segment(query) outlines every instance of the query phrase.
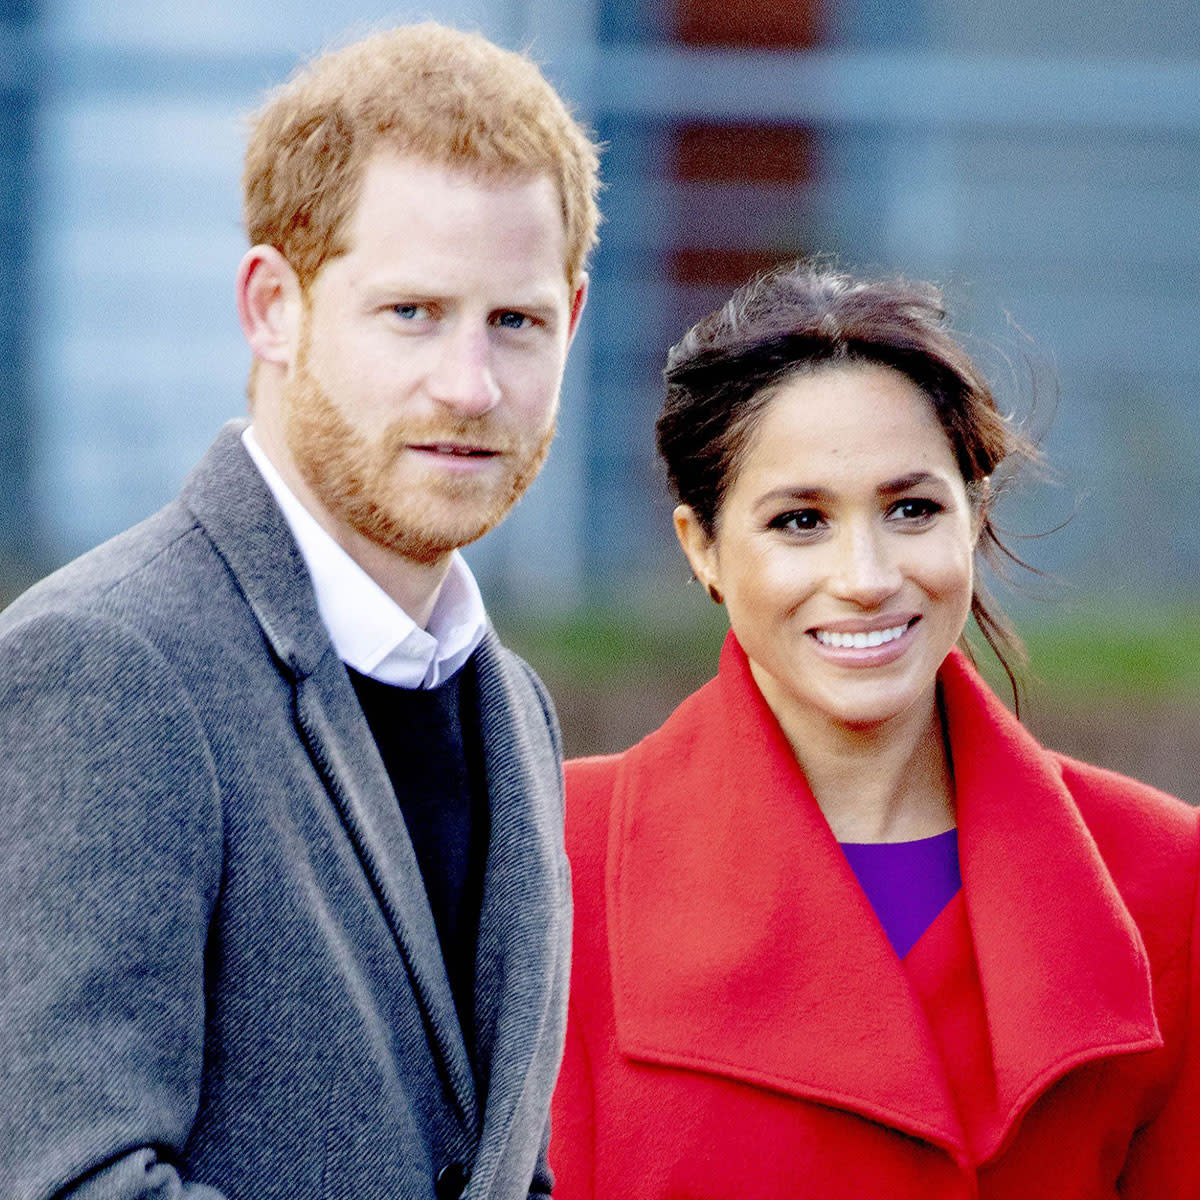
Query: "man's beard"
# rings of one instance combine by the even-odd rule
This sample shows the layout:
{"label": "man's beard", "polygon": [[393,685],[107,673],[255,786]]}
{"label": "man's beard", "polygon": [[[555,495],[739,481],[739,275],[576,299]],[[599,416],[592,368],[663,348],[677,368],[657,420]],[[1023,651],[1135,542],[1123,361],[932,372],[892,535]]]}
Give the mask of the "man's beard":
{"label": "man's beard", "polygon": [[[528,437],[499,423],[489,414],[471,421],[410,420],[393,422],[373,441],[354,430],[308,369],[307,347],[303,345],[293,375],[285,386],[283,397],[288,448],[300,474],[330,515],[365,538],[412,561],[433,565],[450,552],[474,541],[498,524],[539,472],[554,436],[554,423]],[[482,446],[502,453],[481,478],[469,473],[443,472],[413,460],[407,446],[455,443]]]}

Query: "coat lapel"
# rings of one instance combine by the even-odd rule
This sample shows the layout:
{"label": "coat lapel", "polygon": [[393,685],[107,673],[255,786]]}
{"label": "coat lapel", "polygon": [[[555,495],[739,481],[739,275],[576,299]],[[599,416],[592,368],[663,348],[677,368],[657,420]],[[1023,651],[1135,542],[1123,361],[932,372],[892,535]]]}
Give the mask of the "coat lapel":
{"label": "coat lapel", "polygon": [[1030,1103],[1070,1069],[1099,1058],[1154,1049],[1163,1044],[1154,1013],[1149,961],[1139,933],[1066,786],[1056,759],[1039,745],[981,681],[962,655],[955,651],[940,672],[958,800],[959,840],[966,906],[987,1018],[996,1086],[996,1110],[971,1137],[981,1161],[997,1153]]}
{"label": "coat lapel", "polygon": [[337,809],[401,953],[426,1021],[435,1053],[465,1130],[474,1136],[479,1126],[474,1082],[421,873],[391,784],[343,665],[336,656],[318,612],[308,573],[277,505],[240,442],[244,422],[230,422],[185,485],[181,497],[196,516],[238,582],[286,676],[294,686],[298,731]]}
{"label": "coat lapel", "polygon": [[433,1043],[465,1129],[478,1133],[475,1084],[423,879],[399,805],[344,668],[331,648],[313,673],[297,679],[297,724],[337,808],[405,961]]}
{"label": "coat lapel", "polygon": [[963,1136],[927,1021],[907,979],[751,676],[743,652],[731,638],[723,652],[720,675],[681,707],[663,728],[629,753],[616,782],[607,881],[618,1041],[625,1053],[637,1058],[711,1072],[853,1111],[934,1143],[962,1159]]}
{"label": "coat lapel", "polygon": [[[548,1055],[549,1087],[562,1045],[570,922],[570,896],[562,845],[562,774],[559,753],[547,734],[547,713],[542,699],[523,670],[505,655],[491,631],[477,650],[481,724],[491,820],[477,956],[476,999],[477,1054],[481,1073],[487,1074],[483,1145],[500,1151],[507,1139],[493,1136],[512,1125],[514,1109],[525,1093],[536,1055]],[[482,1176],[491,1166],[482,1152],[472,1177]]]}
{"label": "coat lapel", "polygon": [[859,1113],[941,1146],[962,1162],[996,1154],[1028,1105],[1059,1076],[1089,1059],[1161,1045],[1152,1008],[1148,963],[1139,937],[1051,757],[1036,744],[955,652],[941,672],[955,772],[965,901],[978,962],[997,1088],[997,1104],[984,1128],[963,1129],[927,1018],[748,670],[744,653],[730,636],[717,678],[688,700],[661,729],[624,756],[614,788],[607,875],[616,1020],[621,1049],[633,1058],[711,1072]]}

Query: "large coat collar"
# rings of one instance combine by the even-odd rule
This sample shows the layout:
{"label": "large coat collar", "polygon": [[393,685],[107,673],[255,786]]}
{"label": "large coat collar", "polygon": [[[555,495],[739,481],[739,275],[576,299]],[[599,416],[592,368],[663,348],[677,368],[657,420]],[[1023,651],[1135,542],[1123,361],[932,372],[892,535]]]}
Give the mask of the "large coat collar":
{"label": "large coat collar", "polygon": [[615,782],[606,880],[617,1030],[622,1051],[635,1058],[714,1073],[856,1111],[942,1146],[960,1160],[994,1155],[1031,1101],[1066,1071],[1090,1059],[1161,1046],[1152,1005],[1149,966],[1141,940],[1052,758],[1038,746],[955,651],[940,672],[955,772],[964,895],[991,1036],[996,1102],[988,1129],[963,1130],[924,1012],[749,672],[745,654],[730,635],[717,678],[687,700],[662,728],[623,756]]}
{"label": "large coat collar", "polygon": [[[230,422],[186,482],[180,495],[238,583],[281,670],[294,686],[296,727],[336,807],[402,955],[429,1030],[432,1046],[468,1142],[479,1137],[484,1117],[417,860],[388,777],[349,680],[320,619],[309,576],[283,516],[241,442],[245,422]],[[529,1032],[552,1024],[562,999],[568,914],[561,858],[561,766],[547,729],[547,714],[527,675],[507,656],[490,629],[477,651],[481,722],[492,831],[487,860],[479,942],[477,994],[477,1048],[489,1086],[486,1120],[489,1127],[503,1128],[519,1101],[539,1040]]]}

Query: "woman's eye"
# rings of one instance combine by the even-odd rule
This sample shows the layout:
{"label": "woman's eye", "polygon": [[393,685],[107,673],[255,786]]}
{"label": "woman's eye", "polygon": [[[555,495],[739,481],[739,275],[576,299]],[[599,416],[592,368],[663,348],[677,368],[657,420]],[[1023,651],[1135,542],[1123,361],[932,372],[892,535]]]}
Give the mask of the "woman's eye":
{"label": "woman's eye", "polygon": [[818,510],[807,509],[787,512],[779,515],[770,522],[770,527],[790,532],[803,533],[815,532],[824,526],[824,518]]}
{"label": "woman's eye", "polygon": [[900,520],[910,522],[919,522],[928,521],[944,510],[942,505],[932,500],[917,498],[908,498],[897,502],[890,510],[890,515]]}

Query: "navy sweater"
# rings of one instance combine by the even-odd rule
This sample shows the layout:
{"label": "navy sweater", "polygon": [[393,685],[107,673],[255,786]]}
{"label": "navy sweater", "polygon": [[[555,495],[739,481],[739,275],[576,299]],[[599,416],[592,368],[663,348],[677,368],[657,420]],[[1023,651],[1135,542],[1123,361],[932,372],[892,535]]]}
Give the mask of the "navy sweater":
{"label": "navy sweater", "polygon": [[488,800],[481,745],[474,659],[436,689],[412,689],[386,684],[347,668],[398,799],[421,870],[468,1049],[473,1052],[475,959],[489,831]]}

